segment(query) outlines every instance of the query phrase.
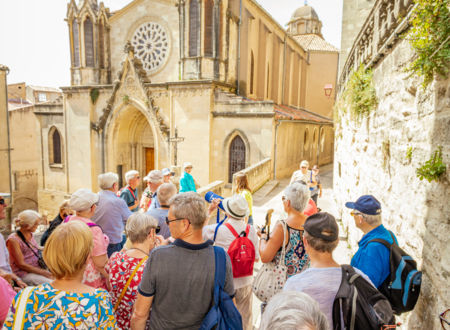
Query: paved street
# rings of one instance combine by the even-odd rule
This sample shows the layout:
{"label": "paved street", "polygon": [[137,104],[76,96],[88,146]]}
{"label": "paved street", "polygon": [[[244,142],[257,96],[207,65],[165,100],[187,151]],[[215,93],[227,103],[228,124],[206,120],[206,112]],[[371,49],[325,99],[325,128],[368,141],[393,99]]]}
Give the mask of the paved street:
{"label": "paved street", "polygon": [[[254,195],[253,217],[255,225],[264,225],[266,211],[272,207],[274,210],[271,226],[273,227],[277,220],[280,219],[285,218],[286,215],[283,209],[281,198],[285,187],[289,184],[290,178],[287,178],[280,181],[278,186],[266,196],[261,196],[257,191]],[[330,213],[336,216],[332,185],[333,187],[333,170],[332,165],[328,165],[321,168],[321,172],[320,174],[323,190],[323,197],[318,200],[318,205],[322,210]],[[347,241],[342,236],[343,231],[341,229],[341,241],[334,253],[334,256],[337,262],[342,263],[349,263],[351,255],[347,245]],[[260,318],[260,302],[254,295],[253,306],[253,319],[255,328],[259,328]],[[255,271],[259,269],[262,263],[258,263],[255,267]]]}

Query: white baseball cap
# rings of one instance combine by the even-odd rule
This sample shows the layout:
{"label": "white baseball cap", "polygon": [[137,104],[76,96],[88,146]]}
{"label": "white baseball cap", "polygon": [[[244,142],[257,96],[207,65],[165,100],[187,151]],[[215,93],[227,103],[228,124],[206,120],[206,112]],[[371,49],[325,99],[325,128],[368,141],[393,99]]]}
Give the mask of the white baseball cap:
{"label": "white baseball cap", "polygon": [[144,181],[153,182],[158,182],[163,180],[163,175],[161,171],[159,170],[151,170],[145,178],[144,176]]}
{"label": "white baseball cap", "polygon": [[92,192],[90,189],[83,188],[74,192],[71,196],[69,203],[71,208],[75,211],[84,211],[89,209],[92,205],[97,203],[99,199],[99,198],[98,194]]}
{"label": "white baseball cap", "polygon": [[189,162],[185,162],[183,165],[183,169],[190,167],[192,168],[192,166],[193,168],[192,163]]}

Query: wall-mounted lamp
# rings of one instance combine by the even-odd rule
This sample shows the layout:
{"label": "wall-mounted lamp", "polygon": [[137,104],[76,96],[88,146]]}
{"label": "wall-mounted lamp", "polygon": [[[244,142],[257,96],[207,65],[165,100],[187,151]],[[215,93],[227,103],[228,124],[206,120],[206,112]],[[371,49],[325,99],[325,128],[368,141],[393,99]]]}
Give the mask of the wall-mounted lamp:
{"label": "wall-mounted lamp", "polygon": [[325,97],[326,95],[329,99],[332,93],[333,87],[333,85],[331,84],[325,84],[324,87]]}

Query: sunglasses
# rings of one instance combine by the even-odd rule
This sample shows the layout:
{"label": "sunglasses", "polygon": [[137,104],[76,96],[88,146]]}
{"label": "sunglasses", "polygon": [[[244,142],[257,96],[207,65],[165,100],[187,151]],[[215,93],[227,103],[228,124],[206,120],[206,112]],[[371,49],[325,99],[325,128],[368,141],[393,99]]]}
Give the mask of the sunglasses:
{"label": "sunglasses", "polygon": [[157,226],[155,229],[155,233],[158,234],[159,234],[160,230],[161,230],[160,226]]}
{"label": "sunglasses", "polygon": [[165,219],[165,221],[168,226],[170,222],[172,222],[182,220],[188,220],[190,224],[190,221],[188,219],[184,218],[178,218],[170,220],[169,219],[167,216]]}
{"label": "sunglasses", "polygon": [[5,205],[6,204],[4,199],[0,199],[0,205]]}
{"label": "sunglasses", "polygon": [[360,215],[362,214],[360,212],[352,211],[350,213],[351,216]]}

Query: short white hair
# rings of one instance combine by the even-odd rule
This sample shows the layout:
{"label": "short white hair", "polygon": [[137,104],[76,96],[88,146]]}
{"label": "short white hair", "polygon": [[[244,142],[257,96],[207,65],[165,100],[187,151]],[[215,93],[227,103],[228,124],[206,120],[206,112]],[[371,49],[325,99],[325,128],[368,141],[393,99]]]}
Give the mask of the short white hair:
{"label": "short white hair", "polygon": [[108,172],[106,173],[100,174],[98,177],[98,181],[99,187],[103,190],[109,189],[113,187],[114,183],[118,183],[119,178],[117,174],[112,172]]}
{"label": "short white hair", "polygon": [[329,328],[327,319],[323,312],[321,311],[318,303],[308,295],[302,292],[292,291],[282,291],[271,298],[262,315],[260,330],[284,329],[285,330],[328,330]]}
{"label": "short white hair", "polygon": [[294,182],[285,188],[284,193],[285,196],[290,202],[291,207],[300,212],[303,212],[307,205],[310,198],[310,193],[309,189],[306,185],[299,182]]}
{"label": "short white hair", "polygon": [[33,210],[25,210],[21,212],[20,212],[15,220],[16,226],[20,228],[25,227],[31,227],[35,225],[41,219],[41,215],[37,212]]}
{"label": "short white hair", "polygon": [[135,176],[139,174],[140,173],[136,170],[131,170],[125,173],[125,177],[126,183],[130,183],[128,182],[135,177]]}
{"label": "short white hair", "polygon": [[150,215],[146,213],[136,212],[129,216],[126,225],[126,232],[128,237],[132,243],[140,243],[144,242],[150,232],[151,229],[156,229],[158,225],[158,221]]}
{"label": "short white hair", "polygon": [[374,226],[378,226],[382,224],[382,221],[381,214],[374,215],[370,215],[362,213],[361,214],[362,218],[363,216],[364,221],[368,223],[370,225],[376,227]]}
{"label": "short white hair", "polygon": [[159,202],[160,205],[168,205],[170,198],[177,194],[177,189],[175,185],[171,183],[164,183],[158,187],[157,192],[157,198]]}

